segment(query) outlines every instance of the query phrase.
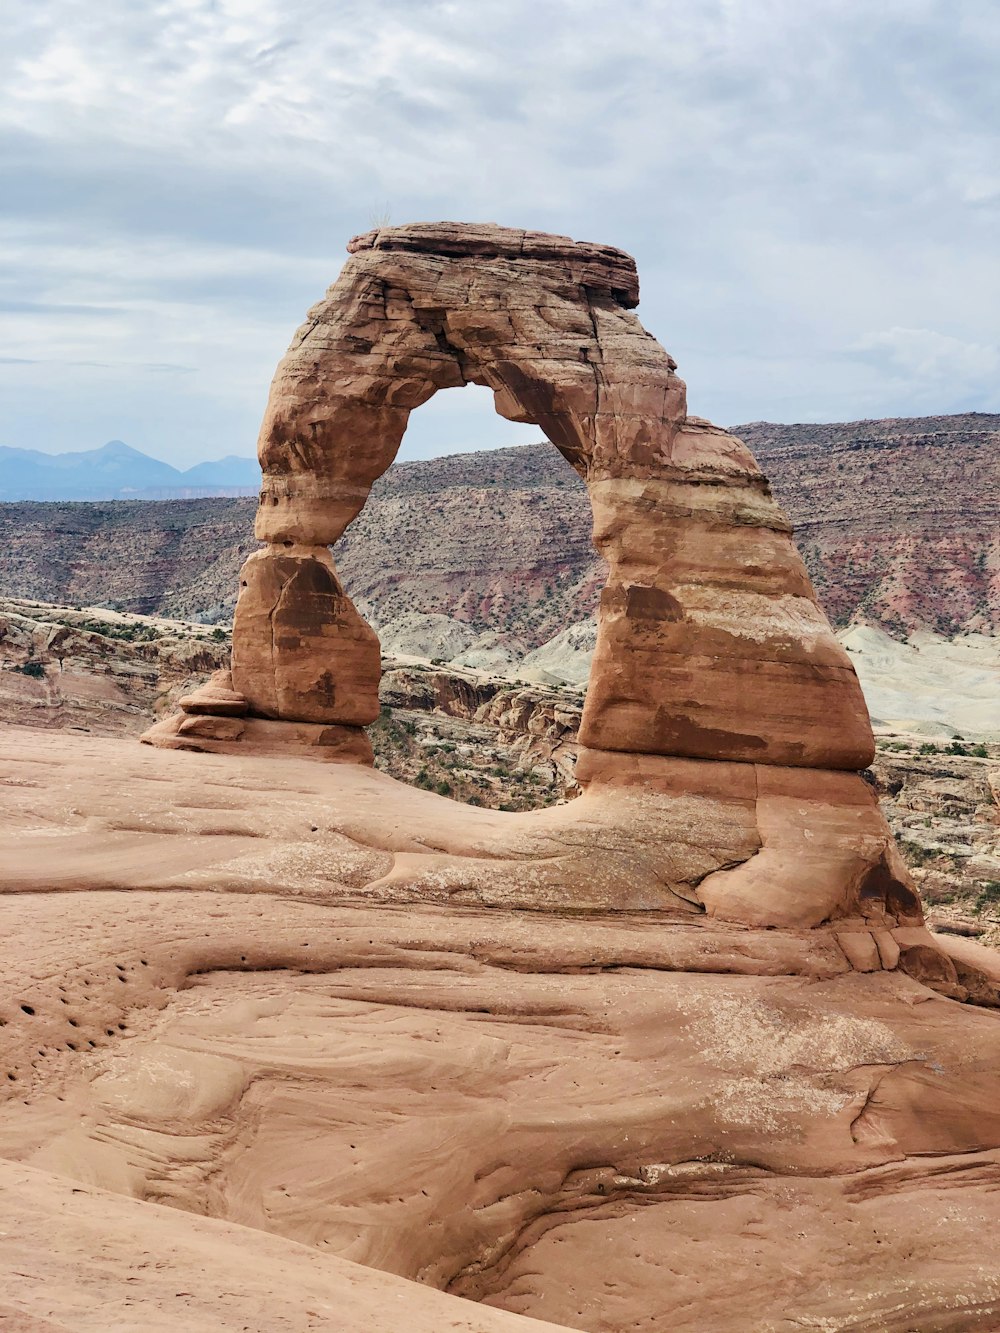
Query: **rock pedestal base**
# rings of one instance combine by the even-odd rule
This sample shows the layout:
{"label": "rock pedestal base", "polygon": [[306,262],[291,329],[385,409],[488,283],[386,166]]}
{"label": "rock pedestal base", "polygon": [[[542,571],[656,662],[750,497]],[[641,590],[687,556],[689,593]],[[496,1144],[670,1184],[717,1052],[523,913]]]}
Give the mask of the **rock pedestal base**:
{"label": "rock pedestal base", "polygon": [[304,755],[326,761],[374,765],[374,755],[367,734],[358,726],[267,719],[248,715],[249,701],[233,687],[231,672],[216,672],[200,689],[180,699],[180,712],[155,724],[141,736],[142,742],[158,748],[245,755]]}
{"label": "rock pedestal base", "polygon": [[374,756],[370,741],[362,728],[271,720],[256,718],[227,718],[204,715],[192,716],[181,714],[161,721],[142,734],[141,743],[164,749],[175,749],[218,754],[251,755],[283,755],[309,757],[324,761],[374,765]]}

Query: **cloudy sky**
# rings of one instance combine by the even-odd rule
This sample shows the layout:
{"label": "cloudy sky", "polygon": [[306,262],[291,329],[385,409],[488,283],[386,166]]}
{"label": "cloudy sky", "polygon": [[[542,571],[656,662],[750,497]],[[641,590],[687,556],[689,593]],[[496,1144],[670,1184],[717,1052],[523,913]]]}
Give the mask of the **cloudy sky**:
{"label": "cloudy sky", "polygon": [[[678,359],[693,411],[721,422],[829,420],[1000,408],[1000,79],[1000,6],[992,0],[106,0],[38,0],[11,8],[0,44],[0,345],[1,443],[53,451],[90,448],[116,437],[181,466],[227,453],[251,454],[272,371],[303,313],[338,273],[347,238],[378,220],[478,220],[543,229],[622,246],[637,257],[642,285],[641,319]],[[537,432],[496,419],[484,389],[444,392],[412,417],[404,457],[536,439]]]}

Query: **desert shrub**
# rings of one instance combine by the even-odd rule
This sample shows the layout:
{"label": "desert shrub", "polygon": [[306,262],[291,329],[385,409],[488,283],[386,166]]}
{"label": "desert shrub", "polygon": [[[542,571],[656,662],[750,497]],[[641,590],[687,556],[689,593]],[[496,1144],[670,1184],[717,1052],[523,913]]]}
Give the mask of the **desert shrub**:
{"label": "desert shrub", "polygon": [[45,670],[44,666],[41,662],[33,661],[28,661],[22,665],[13,669],[26,676],[37,679],[41,679],[45,677]]}
{"label": "desert shrub", "polygon": [[921,866],[936,858],[936,853],[912,841],[904,839],[900,841],[900,847],[907,862],[913,866]]}

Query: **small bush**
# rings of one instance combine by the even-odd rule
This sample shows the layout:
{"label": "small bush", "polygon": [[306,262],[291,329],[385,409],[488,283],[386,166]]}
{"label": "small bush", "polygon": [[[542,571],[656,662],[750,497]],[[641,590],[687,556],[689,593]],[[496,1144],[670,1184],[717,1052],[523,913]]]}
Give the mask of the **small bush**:
{"label": "small bush", "polygon": [[900,841],[900,847],[907,862],[913,866],[921,866],[935,859],[936,853],[912,841],[904,839]]}
{"label": "small bush", "polygon": [[34,661],[29,661],[19,667],[13,668],[26,676],[37,679],[43,679],[46,674],[44,665],[40,662]]}

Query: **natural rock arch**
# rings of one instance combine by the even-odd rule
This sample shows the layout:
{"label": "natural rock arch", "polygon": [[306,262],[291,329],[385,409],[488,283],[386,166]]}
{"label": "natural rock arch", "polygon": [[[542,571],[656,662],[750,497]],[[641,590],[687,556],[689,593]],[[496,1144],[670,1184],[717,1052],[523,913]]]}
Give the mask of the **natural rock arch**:
{"label": "natural rock arch", "polygon": [[[867,711],[853,669],[817,604],[786,520],[748,450],[733,436],[685,413],[685,388],[670,357],[631,312],[639,297],[634,262],[620,251],[539,234],[477,225],[437,224],[377,230],[350,242],[351,257],[322,302],[313,308],[276,372],[259,441],[263,480],[256,532],[265,545],[244,564],[235,618],[232,668],[181,702],[182,714],[158,724],[143,739],[164,747],[226,752],[235,748],[371,764],[372,749],[363,728],[378,715],[379,643],[339,583],[329,548],[364,505],[372,483],[392,463],[411,410],[440,389],[472,381],[490,386],[503,415],[537,423],[586,480],[594,513],[594,541],[609,565],[575,771],[584,796],[552,815],[575,850],[546,856],[514,895],[525,907],[555,900],[618,910],[664,905],[758,925],[812,927],[833,920],[906,928],[920,923],[920,908],[873,792],[859,774],[875,751]],[[512,905],[511,868],[524,853],[518,840],[549,836],[509,814],[504,856],[485,865],[474,857],[451,867],[451,891]],[[441,866],[397,855],[389,880],[421,895],[442,892]],[[602,867],[584,850],[600,828]]]}
{"label": "natural rock arch", "polygon": [[[234,628],[233,683],[257,717],[338,728],[360,728],[378,715],[379,642],[342,590],[328,549],[360,511],[376,478],[393,462],[411,411],[442,389],[471,382],[490,387],[502,416],[538,425],[587,482],[594,513],[594,541],[610,565],[580,742],[593,750],[855,770],[870,762],[873,748],[867,713],[853,670],[818,606],[786,521],[750,453],[737,439],[686,412],[685,387],[670,356],[637,320],[638,283],[634,260],[619,250],[526,231],[471,224],[423,224],[372,231],[349,243],[350,258],[323,300],[312,309],[275,374],[258,445],[263,478],[256,533],[266,545],[244,565]],[[343,733],[327,733],[351,754],[362,753]]]}

